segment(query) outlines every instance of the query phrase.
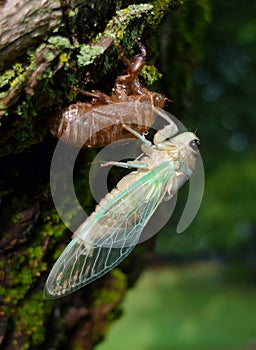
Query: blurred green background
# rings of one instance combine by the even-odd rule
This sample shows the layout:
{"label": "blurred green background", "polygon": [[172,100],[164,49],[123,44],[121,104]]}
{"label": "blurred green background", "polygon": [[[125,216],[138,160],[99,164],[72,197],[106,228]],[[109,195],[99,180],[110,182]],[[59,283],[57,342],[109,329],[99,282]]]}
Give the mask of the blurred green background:
{"label": "blurred green background", "polygon": [[247,2],[212,0],[212,20],[205,36],[203,51],[204,58],[202,64],[194,74],[191,105],[180,119],[189,130],[194,130],[198,127],[197,133],[202,143],[201,153],[206,173],[206,183],[203,201],[196,219],[184,233],[177,235],[175,231],[175,225],[183,209],[186,197],[186,189],[182,190],[173,220],[173,227],[168,224],[158,236],[157,247],[157,264],[144,273],[134,289],[129,292],[124,303],[124,315],[111,329],[106,341],[98,346],[97,350],[133,349],[138,350],[212,350],[230,349],[249,350],[256,349],[256,211],[255,207],[256,189],[256,149],[255,145],[256,115],[256,2],[251,0]]}

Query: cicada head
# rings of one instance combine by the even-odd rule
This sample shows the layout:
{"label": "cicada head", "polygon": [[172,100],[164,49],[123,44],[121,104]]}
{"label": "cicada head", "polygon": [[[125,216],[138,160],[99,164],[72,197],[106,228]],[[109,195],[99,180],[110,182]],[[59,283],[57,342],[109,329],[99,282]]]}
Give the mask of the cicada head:
{"label": "cicada head", "polygon": [[152,92],[151,95],[152,100],[152,104],[156,107],[163,108],[165,104],[168,99],[163,95],[159,93]]}
{"label": "cicada head", "polygon": [[195,169],[195,165],[197,156],[199,153],[200,141],[199,139],[194,133],[190,132],[185,132],[180,134],[173,137],[173,138],[169,140],[170,143],[175,146],[178,152],[179,157],[185,166],[186,166],[191,170],[193,171]]}

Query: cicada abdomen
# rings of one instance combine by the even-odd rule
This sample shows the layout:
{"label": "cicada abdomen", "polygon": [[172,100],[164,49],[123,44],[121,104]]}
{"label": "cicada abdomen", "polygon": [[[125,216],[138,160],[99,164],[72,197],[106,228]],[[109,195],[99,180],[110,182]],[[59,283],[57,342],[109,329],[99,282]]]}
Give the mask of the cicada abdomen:
{"label": "cicada abdomen", "polygon": [[92,98],[90,102],[78,102],[67,107],[61,111],[51,115],[46,120],[52,134],[59,139],[65,142],[78,147],[101,147],[121,139],[131,137],[131,134],[122,127],[124,123],[140,133],[145,133],[154,122],[155,116],[152,106],[163,108],[166,99],[163,95],[148,90],[141,85],[138,76],[145,63],[146,50],[140,43],[141,54],[136,56],[132,60],[128,60],[124,55],[120,46],[116,45],[119,54],[127,69],[126,74],[118,76],[116,80],[112,95],[110,96],[98,91],[92,93],[76,89],[80,93]]}
{"label": "cicada abdomen", "polygon": [[136,101],[131,101],[129,102],[122,102],[90,108],[89,109],[85,103],[79,103],[73,104],[64,109],[63,111],[52,116],[50,120],[50,126],[52,134],[59,139],[74,146],[81,147],[102,147],[115,141],[126,138],[130,138],[131,134],[124,129],[121,125],[125,124],[135,129],[140,133],[145,133],[155,120],[155,114],[150,104]]}

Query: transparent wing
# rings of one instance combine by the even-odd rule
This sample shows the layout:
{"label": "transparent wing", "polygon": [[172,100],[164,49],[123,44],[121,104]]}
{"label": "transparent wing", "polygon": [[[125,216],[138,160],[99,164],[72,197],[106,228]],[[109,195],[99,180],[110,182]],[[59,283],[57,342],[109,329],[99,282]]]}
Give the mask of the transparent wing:
{"label": "transparent wing", "polygon": [[73,239],[61,255],[53,267],[46,282],[44,293],[47,298],[58,298],[71,293],[105,274],[119,264],[132,250],[139,240],[142,231],[148,221],[162,200],[166,192],[167,185],[174,176],[172,162],[165,162],[139,179],[126,189],[110,200],[99,210],[91,215],[78,229]]}

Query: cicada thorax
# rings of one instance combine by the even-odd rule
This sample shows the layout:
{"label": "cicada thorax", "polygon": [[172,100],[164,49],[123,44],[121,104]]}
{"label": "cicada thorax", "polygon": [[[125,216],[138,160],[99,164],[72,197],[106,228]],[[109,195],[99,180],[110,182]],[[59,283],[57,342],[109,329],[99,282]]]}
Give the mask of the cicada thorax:
{"label": "cicada thorax", "polygon": [[109,96],[99,91],[91,93],[77,89],[79,92],[92,98],[90,102],[78,102],[67,107],[61,111],[51,115],[46,120],[52,134],[59,139],[65,142],[78,147],[102,147],[121,139],[135,137],[122,126],[124,123],[140,133],[145,133],[154,122],[155,116],[153,106],[163,108],[166,98],[162,95],[145,89],[140,82],[138,76],[144,65],[146,52],[144,47],[140,45],[141,51],[141,55],[136,56],[130,61],[125,57],[119,46],[117,47],[119,55],[127,68],[126,74],[118,76],[114,85],[113,94]]}

